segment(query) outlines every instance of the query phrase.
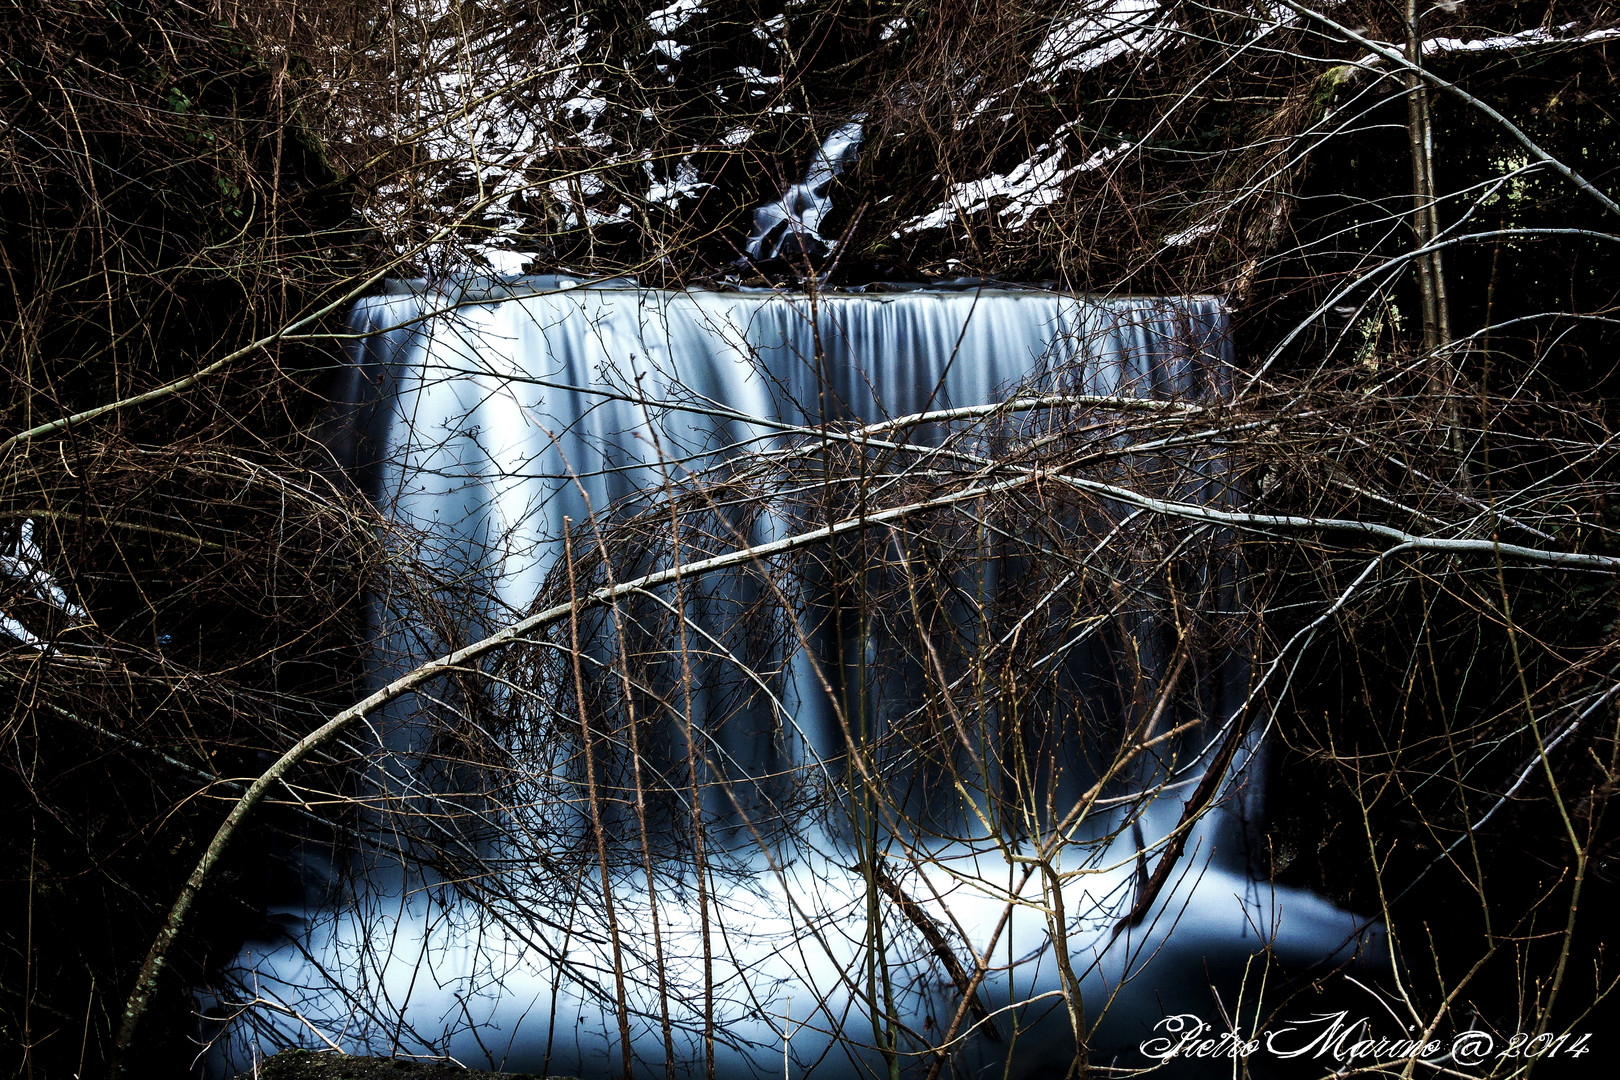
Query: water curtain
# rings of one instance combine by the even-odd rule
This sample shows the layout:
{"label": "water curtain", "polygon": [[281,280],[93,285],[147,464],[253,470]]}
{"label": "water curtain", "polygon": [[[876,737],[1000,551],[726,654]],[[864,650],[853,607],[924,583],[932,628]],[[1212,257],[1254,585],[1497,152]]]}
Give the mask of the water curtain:
{"label": "water curtain", "polygon": [[1239,556],[1221,529],[1151,514],[1123,493],[1219,507],[1240,497],[1217,443],[1199,436],[1198,415],[1221,401],[1231,364],[1223,309],[1216,299],[1108,299],[983,287],[870,295],[652,291],[535,278],[454,292],[402,285],[353,311],[357,345],[332,446],[392,522],[412,566],[374,605],[377,680],[547,605],[577,606],[495,661],[376,718],[364,830],[350,898],[283,909],[293,937],[252,943],[237,965],[262,1001],[256,1033],[310,1044],[315,1029],[350,1049],[451,1055],[470,1064],[589,1076],[620,1071],[627,1046],[637,1073],[912,1075],[1012,1061],[1015,1075],[1067,1068],[1078,1043],[1127,1045],[1216,968],[1261,950],[1308,961],[1349,954],[1357,922],[1317,898],[1254,883],[1248,869],[1260,794],[1263,718],[1252,705]]}

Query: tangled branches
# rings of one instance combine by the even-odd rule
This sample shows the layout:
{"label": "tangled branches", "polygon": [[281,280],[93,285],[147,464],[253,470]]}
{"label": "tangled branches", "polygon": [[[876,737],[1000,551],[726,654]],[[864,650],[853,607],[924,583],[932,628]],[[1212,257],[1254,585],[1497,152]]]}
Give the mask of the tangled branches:
{"label": "tangled branches", "polygon": [[[131,985],[168,1000],[151,1043],[183,1046],[193,986],[320,875],[285,868],[381,851],[425,871],[505,934],[531,920],[583,927],[587,951],[529,938],[581,998],[657,1033],[664,1058],[724,1059],[725,1019],[755,1007],[755,987],[702,974],[767,893],[794,933],[841,957],[817,1027],[846,1034],[879,1062],[936,1069],[969,1028],[1015,1037],[990,949],[952,923],[950,844],[1032,870],[993,900],[1046,926],[1048,967],[1078,1055],[1102,1039],[1064,942],[1094,928],[1128,940],[1194,860],[1201,822],[1232,811],[1231,845],[1260,879],[1315,891],[1390,928],[1401,1013],[1421,1030],[1573,1031],[1611,987],[1587,913],[1613,889],[1615,530],[1612,18],[1593,7],[1319,5],[919,4],[840,6],[429,4],[53,4],[8,13],[0,140],[4,293],[0,297],[0,604],[9,786],[0,1016],[21,1069],[78,1074],[107,1054]],[[657,452],[663,471],[633,499],[576,516],[565,563],[517,600],[420,558],[336,473],[314,439],[324,371],[348,363],[338,313],[385,274],[438,278],[473,265],[729,286],[792,279],[815,289],[978,272],[1115,291],[1217,292],[1237,305],[1232,386],[1155,403],[1085,400],[1083,379],[1031,388],[1022,404],[894,421],[807,423],[724,461]],[[827,131],[864,124],[863,157],[832,186],[822,252],[771,266],[741,258],[752,213],[804,173]],[[450,661],[382,690],[359,674],[391,649],[366,613],[365,594],[403,594]],[[136,966],[200,858],[203,883],[160,956],[179,969],[167,991]],[[849,888],[817,912],[790,905],[814,884],[783,868],[820,857]],[[231,821],[263,832],[215,852],[221,806],[252,789],[267,803]],[[730,1036],[772,1047],[801,1030],[802,1014]],[[1066,883],[1108,876],[1094,907],[1059,911]],[[401,1022],[375,997],[358,1009],[395,1050]],[[1200,782],[1247,761],[1241,791]],[[1261,1023],[1274,998],[1233,1010],[1232,1024]],[[940,1006],[908,1030],[907,994]],[[1170,806],[1156,836],[1135,828]]]}

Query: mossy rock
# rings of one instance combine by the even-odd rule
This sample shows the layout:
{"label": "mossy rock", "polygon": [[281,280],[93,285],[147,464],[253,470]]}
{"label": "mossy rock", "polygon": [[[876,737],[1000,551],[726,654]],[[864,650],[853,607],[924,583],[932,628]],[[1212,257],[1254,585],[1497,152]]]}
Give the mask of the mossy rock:
{"label": "mossy rock", "polygon": [[[496,1080],[542,1080],[537,1073],[479,1073],[449,1062],[420,1062],[401,1058],[355,1057],[337,1053],[302,1049],[287,1049],[277,1053],[257,1068],[240,1074],[236,1080],[453,1080],[463,1080],[481,1075]],[[571,1080],[563,1077],[550,1077],[549,1080]]]}

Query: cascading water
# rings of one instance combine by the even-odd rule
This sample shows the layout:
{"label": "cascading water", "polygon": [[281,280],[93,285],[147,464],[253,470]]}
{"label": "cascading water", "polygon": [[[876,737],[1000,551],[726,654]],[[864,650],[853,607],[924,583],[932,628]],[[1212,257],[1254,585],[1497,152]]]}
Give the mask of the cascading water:
{"label": "cascading water", "polygon": [[819,253],[826,250],[828,242],[819,232],[822,221],[831,210],[831,184],[853,163],[862,139],[863,131],[861,122],[850,122],[833,129],[808,164],[805,176],[799,181],[787,186],[776,200],[768,201],[755,210],[753,232],[745,248],[749,257],[759,260]]}
{"label": "cascading water", "polygon": [[[764,561],[625,598],[622,613],[583,615],[497,672],[507,689],[444,691],[438,705],[488,735],[518,777],[496,802],[454,795],[459,760],[412,705],[375,718],[374,803],[418,818],[468,863],[363,857],[356,899],[277,912],[300,931],[244,950],[235,974],[259,996],[257,1037],[383,1053],[448,1054],[466,1063],[588,1076],[616,1071],[627,1038],[640,1072],[702,1075],[710,1052],[720,1076],[924,1074],[943,1035],[958,1038],[953,1067],[970,1071],[1011,1058],[1014,1076],[1066,1069],[1075,1045],[1063,994],[1078,985],[1091,1016],[1109,1002],[1114,1046],[1132,1046],[1164,1011],[1196,996],[1211,971],[1262,950],[1303,964],[1351,954],[1361,935],[1358,920],[1309,895],[1254,883],[1245,866],[1243,817],[1257,813],[1256,735],[1222,759],[1215,738],[1244,703],[1249,668],[1231,639],[1178,662],[1146,599],[1098,630],[1073,572],[1044,588],[1014,623],[980,626],[891,662],[901,636],[847,601],[849,588],[878,588],[879,575],[839,576],[834,563],[882,556],[906,572],[891,592],[919,621],[916,581],[935,581],[945,629],[1019,586],[1020,560],[985,556],[973,572],[912,573],[944,539],[851,529],[809,572]],[[813,526],[791,508],[848,477],[786,468],[857,425],[1041,394],[1188,402],[1219,396],[1230,364],[1217,300],[1099,299],[1017,290],[912,291],[880,295],[662,292],[525,278],[476,295],[407,288],[361,303],[351,318],[358,345],[335,449],[441,579],[438,589],[379,599],[377,680],[514,619],[568,582],[568,563],[594,589],[615,523],[641,514],[651,524],[642,549],[615,538],[618,580],[750,545],[786,545]],[[959,657],[993,640],[1003,648],[1057,610],[1078,627],[1035,663],[1056,689],[1027,699],[1016,731],[1013,687],[972,721],[987,734],[940,753],[898,736],[933,683],[967,686],[974,670]],[[1171,713],[1181,735],[1125,780],[1152,797],[1103,799],[1083,822],[1065,814],[1098,773],[1055,716],[1121,732],[1178,679],[1181,661],[1198,673]],[[779,470],[755,509],[720,500],[751,488],[714,486],[708,539],[654,540],[664,498],[747,458]],[[1123,919],[1145,886],[1145,856],[1163,850],[1203,769],[1221,769],[1228,799],[1192,828],[1178,873],[1142,918]],[[857,431],[853,462],[903,442],[919,476],[959,420]],[[1177,495],[1210,503],[1228,499],[1217,456]],[[995,820],[1000,790],[1038,794],[1024,822]],[[1013,427],[949,447],[956,463],[1029,429]],[[1042,746],[1041,776],[1018,776],[1011,743]],[[1135,520],[1119,514],[1071,524],[1107,540]],[[982,520],[961,534],[989,548],[999,542]],[[1107,689],[1124,668],[1136,672],[1136,690]],[[677,660],[621,662],[660,650]],[[1230,580],[1205,593],[1230,603]],[[879,766],[883,793],[860,770]],[[1068,846],[1040,849],[1061,828]]]}

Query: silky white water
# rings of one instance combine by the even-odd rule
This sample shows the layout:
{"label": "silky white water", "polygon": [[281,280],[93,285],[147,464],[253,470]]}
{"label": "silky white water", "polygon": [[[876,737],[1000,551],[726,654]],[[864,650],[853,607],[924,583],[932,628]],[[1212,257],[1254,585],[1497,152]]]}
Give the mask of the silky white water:
{"label": "silky white water", "polygon": [[828,249],[830,241],[820,233],[821,224],[832,208],[830,191],[832,184],[855,160],[863,135],[861,122],[850,122],[837,127],[827,137],[807,165],[805,177],[784,189],[777,199],[768,201],[755,210],[752,234],[744,247],[749,258],[760,260],[818,254]]}
{"label": "silky white water", "polygon": [[[972,289],[875,295],[665,292],[530,279],[471,296],[407,288],[359,304],[350,325],[359,335],[333,448],[424,558],[458,583],[455,638],[473,638],[524,613],[563,558],[561,531],[740,453],[762,450],[824,422],[872,421],[1050,391],[1206,401],[1222,392],[1230,363],[1222,306],[1212,299],[1098,299],[1031,291]],[[705,1004],[702,928],[692,875],[658,870],[659,966],[651,939],[653,891],[633,858],[614,874],[619,972],[600,902],[582,903],[597,879],[551,880],[540,870],[476,908],[429,875],[363,856],[364,884],[353,903],[293,905],[277,913],[292,934],[248,945],[233,973],[260,998],[256,1035],[241,1027],[230,1053],[237,1068],[278,1040],[376,1053],[447,1054],[467,1064],[590,1076],[619,1071],[619,977],[639,1073],[664,1072],[663,1012],[669,1011],[678,1075],[702,1075],[705,1011],[713,1010],[719,1075],[855,1076],[887,1072],[877,1043],[896,1028],[900,1071],[921,1075],[961,999],[909,919],[887,910],[888,1017],[871,1020],[871,889],[840,830],[812,821],[770,822],[771,841],[754,832],[773,806],[767,775],[835,767],[847,738],[803,655],[777,655],[771,705],[750,726],[716,721],[708,735],[719,775],[765,793],[714,808],[717,873],[707,883],[711,1004]],[[989,1025],[967,1018],[955,1066],[969,1070],[1004,1060],[1016,1025],[1015,1076],[1065,1068],[1074,1051],[1049,916],[1060,888],[1070,963],[1093,1015],[1108,1002],[1113,1044],[1128,1045],[1178,1002],[1207,999],[1204,978],[1267,948],[1294,964],[1346,956],[1365,940],[1361,921],[1308,894],[1256,884],[1247,873],[1241,816],[1259,813],[1259,743],[1251,739],[1232,762],[1227,805],[1196,826],[1179,873],[1142,925],[1114,934],[1141,881],[1137,835],[1153,849],[1177,823],[1186,782],[1150,803],[1116,841],[1063,853],[1052,876],[1029,872],[1002,838],[918,839],[908,892],[971,965],[983,956]],[[377,681],[441,651],[448,633],[397,594],[376,603]],[[410,798],[424,728],[407,705],[373,719],[380,791]],[[1218,722],[1240,705],[1248,674],[1239,655],[1213,659],[1206,707]],[[548,839],[517,824],[491,857],[542,866]],[[768,543],[780,525],[767,513],[738,542]],[[1114,819],[1094,826],[1103,837],[1123,827]]]}

